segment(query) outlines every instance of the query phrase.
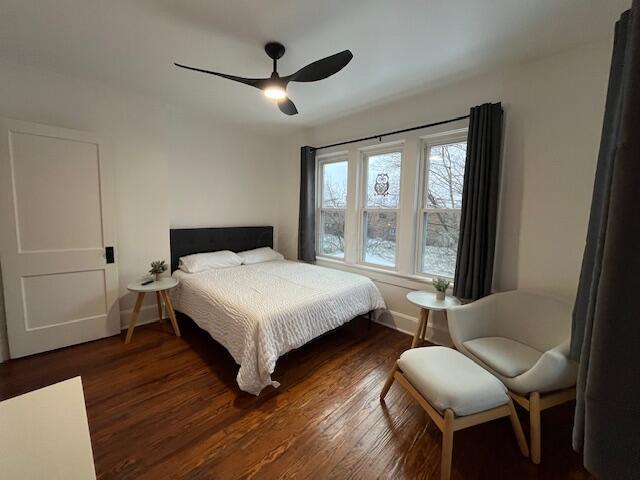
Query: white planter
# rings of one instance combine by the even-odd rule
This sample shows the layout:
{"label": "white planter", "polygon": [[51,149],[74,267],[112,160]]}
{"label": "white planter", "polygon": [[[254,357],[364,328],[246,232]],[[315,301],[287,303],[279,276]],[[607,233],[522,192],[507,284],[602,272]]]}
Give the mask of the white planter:
{"label": "white planter", "polygon": [[436,291],[436,299],[440,301],[441,301],[445,300],[446,294],[446,292],[440,291]]}

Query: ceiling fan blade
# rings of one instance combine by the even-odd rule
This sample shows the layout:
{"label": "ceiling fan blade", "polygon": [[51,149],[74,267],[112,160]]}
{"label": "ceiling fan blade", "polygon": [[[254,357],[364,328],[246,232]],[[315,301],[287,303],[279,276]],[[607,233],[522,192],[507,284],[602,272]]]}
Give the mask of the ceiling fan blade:
{"label": "ceiling fan blade", "polygon": [[294,115],[298,114],[298,111],[295,105],[289,98],[286,98],[279,102],[278,101],[278,106],[280,110],[284,113],[288,115]]}
{"label": "ceiling fan blade", "polygon": [[338,53],[314,62],[302,68],[295,73],[284,78],[286,81],[307,82],[319,81],[335,74],[345,67],[353,58],[353,54],[348,49]]}
{"label": "ceiling fan blade", "polygon": [[228,79],[234,81],[242,83],[259,89],[263,89],[266,85],[269,79],[256,79],[240,77],[217,72],[207,70],[194,67],[192,67],[177,63],[174,63],[174,65],[181,68],[203,73],[209,74]]}

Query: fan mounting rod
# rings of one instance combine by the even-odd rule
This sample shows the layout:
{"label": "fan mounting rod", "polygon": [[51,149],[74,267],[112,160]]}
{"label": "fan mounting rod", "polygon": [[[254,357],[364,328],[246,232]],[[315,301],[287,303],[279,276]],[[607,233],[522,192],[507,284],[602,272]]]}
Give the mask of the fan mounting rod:
{"label": "fan mounting rod", "polygon": [[283,56],[285,52],[285,46],[278,42],[268,42],[264,48],[266,53],[269,57],[273,59],[273,71],[277,73],[277,60]]}

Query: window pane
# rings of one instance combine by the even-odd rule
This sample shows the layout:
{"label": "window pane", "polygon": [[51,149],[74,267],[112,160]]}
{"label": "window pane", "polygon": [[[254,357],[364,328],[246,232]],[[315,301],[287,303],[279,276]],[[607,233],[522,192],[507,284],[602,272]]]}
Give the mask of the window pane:
{"label": "window pane", "polygon": [[395,265],[396,243],[397,213],[393,212],[365,212],[364,219],[364,230],[365,232],[363,261],[369,263],[392,267]]}
{"label": "window pane", "polygon": [[366,206],[369,208],[391,208],[395,209],[399,207],[400,187],[401,163],[402,156],[401,152],[389,152],[391,153],[377,154],[366,157],[367,177],[366,196]]}
{"label": "window pane", "polygon": [[423,237],[423,248],[422,271],[437,276],[454,277],[459,234],[460,212],[443,212],[439,213],[425,213],[424,222],[425,229]]}
{"label": "window pane", "polygon": [[461,208],[464,174],[466,159],[466,141],[441,145],[427,146],[427,152],[429,164],[428,181],[425,203],[426,208]]}
{"label": "window pane", "polygon": [[347,201],[347,187],[348,165],[346,161],[327,163],[323,164],[322,181],[323,179],[322,192],[322,207],[331,208],[345,208]]}
{"label": "window pane", "polygon": [[321,221],[320,226],[321,230],[320,237],[320,255],[344,258],[344,233],[345,211],[321,211]]}

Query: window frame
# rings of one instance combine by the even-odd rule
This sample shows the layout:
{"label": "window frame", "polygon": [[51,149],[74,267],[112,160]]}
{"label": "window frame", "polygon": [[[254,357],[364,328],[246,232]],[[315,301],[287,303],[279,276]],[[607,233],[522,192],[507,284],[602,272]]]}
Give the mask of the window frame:
{"label": "window frame", "polygon": [[[350,170],[349,165],[348,152],[337,152],[316,157],[316,210],[315,215],[316,239],[316,257],[318,257],[338,262],[345,262],[346,252],[346,236],[345,234],[347,227],[346,217],[349,194],[349,180]],[[347,183],[346,202],[344,208],[327,207],[323,207],[324,165],[335,163],[345,162],[347,166]],[[322,211],[329,212],[343,212],[345,218],[343,235],[344,241],[344,251],[342,256],[328,255],[321,253],[322,229]]]}
{"label": "window frame", "polygon": [[420,183],[417,189],[418,197],[416,212],[417,212],[415,237],[416,241],[414,270],[414,274],[431,280],[437,278],[444,278],[453,282],[453,277],[439,275],[422,270],[425,236],[426,235],[424,219],[427,213],[436,213],[441,212],[446,213],[461,212],[461,208],[428,208],[426,205],[426,196],[429,179],[430,161],[428,153],[432,147],[455,143],[467,142],[468,138],[468,127],[463,128],[431,135],[421,137],[419,145],[420,145],[419,174]]}
{"label": "window frame", "polygon": [[[405,160],[405,141],[388,142],[383,145],[377,145],[360,149],[360,163],[358,171],[359,180],[358,209],[358,235],[357,264],[368,267],[395,272],[399,271],[398,263],[400,238],[400,227],[402,211],[402,195],[403,191],[402,187],[404,174],[403,164]],[[367,207],[368,157],[394,152],[399,152],[401,155],[401,164],[398,205],[396,208],[375,208]],[[395,260],[393,266],[384,265],[365,261],[365,243],[366,237],[365,214],[368,212],[391,212],[396,214],[396,233]]]}

